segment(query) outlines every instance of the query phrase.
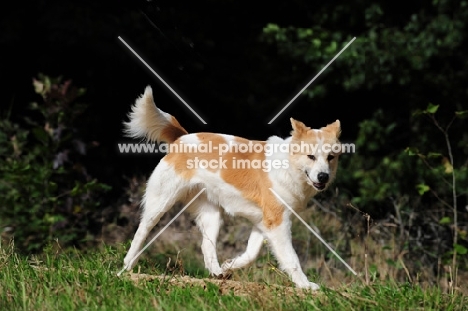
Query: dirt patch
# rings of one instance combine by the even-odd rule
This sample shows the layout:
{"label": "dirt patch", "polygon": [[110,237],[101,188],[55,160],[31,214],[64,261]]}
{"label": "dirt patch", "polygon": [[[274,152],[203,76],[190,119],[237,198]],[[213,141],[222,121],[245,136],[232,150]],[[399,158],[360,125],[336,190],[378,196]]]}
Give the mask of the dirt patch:
{"label": "dirt patch", "polygon": [[289,297],[293,296],[304,297],[310,295],[318,295],[318,292],[290,287],[277,285],[271,285],[253,282],[243,282],[230,280],[216,279],[199,279],[188,276],[172,275],[154,275],[131,273],[130,275],[130,279],[136,282],[158,280],[169,283],[171,285],[184,288],[188,287],[199,286],[206,289],[209,283],[213,284],[219,287],[219,293],[224,295],[229,294],[233,294],[237,296],[269,296],[273,295],[278,296],[285,296]]}

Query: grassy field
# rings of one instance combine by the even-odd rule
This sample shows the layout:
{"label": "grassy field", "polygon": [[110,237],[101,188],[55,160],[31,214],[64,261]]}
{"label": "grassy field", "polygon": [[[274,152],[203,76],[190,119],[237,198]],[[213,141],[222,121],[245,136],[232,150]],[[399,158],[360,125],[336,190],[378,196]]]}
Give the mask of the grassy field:
{"label": "grassy field", "polygon": [[[87,253],[75,251],[59,252],[51,248],[42,255],[25,257],[14,252],[12,245],[1,245],[0,254],[0,310],[177,310],[365,310],[468,310],[468,297],[459,292],[447,294],[436,288],[425,288],[407,283],[397,283],[390,281],[375,281],[366,286],[358,277],[352,282],[329,288],[325,287],[314,293],[294,289],[283,274],[267,265],[262,269],[252,267],[234,275],[232,280],[221,280],[207,279],[205,271],[195,265],[187,265],[183,273],[187,276],[181,277],[182,268],[181,263],[154,266],[154,261],[142,260],[141,270],[153,276],[126,273],[119,277],[115,276],[122,266],[122,259],[125,252],[124,247],[114,247],[104,246],[99,249]],[[266,281],[258,282],[258,272]],[[164,278],[153,277],[166,273]],[[315,280],[311,274],[310,279]]]}

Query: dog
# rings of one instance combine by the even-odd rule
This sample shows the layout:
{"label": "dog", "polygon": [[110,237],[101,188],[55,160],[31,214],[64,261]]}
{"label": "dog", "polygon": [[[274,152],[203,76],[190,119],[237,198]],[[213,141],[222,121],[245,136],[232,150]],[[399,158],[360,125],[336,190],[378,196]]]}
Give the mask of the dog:
{"label": "dog", "polygon": [[[319,129],[312,129],[299,121],[290,118],[292,127],[291,136],[284,139],[273,135],[265,141],[254,141],[230,135],[211,133],[188,133],[173,116],[157,108],[154,102],[152,90],[149,85],[131,108],[128,122],[124,122],[126,136],[165,144],[169,147],[191,147],[190,152],[170,151],[162,158],[149,178],[143,199],[141,220],[129,250],[124,259],[124,270],[131,271],[138,259],[140,251],[150,231],[158,222],[164,213],[177,203],[186,204],[198,195],[187,209],[194,217],[203,237],[201,245],[205,266],[213,277],[223,277],[235,270],[251,264],[260,252],[264,239],[268,241],[281,269],[286,272],[296,287],[317,290],[319,285],[309,281],[301,268],[298,257],[292,245],[290,209],[299,210],[306,207],[309,200],[318,193],[324,191],[335,178],[340,153],[338,148],[324,148],[324,146],[340,145],[341,124],[339,120]],[[223,211],[229,215],[245,217],[253,224],[245,252],[219,265],[216,247]],[[297,148],[299,145],[312,148]]]}

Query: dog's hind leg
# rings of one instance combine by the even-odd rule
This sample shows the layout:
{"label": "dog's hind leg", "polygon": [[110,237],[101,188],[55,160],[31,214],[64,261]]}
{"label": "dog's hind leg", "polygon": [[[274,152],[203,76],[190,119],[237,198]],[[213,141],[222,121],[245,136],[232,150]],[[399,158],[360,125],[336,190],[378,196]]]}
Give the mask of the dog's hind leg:
{"label": "dog's hind leg", "polygon": [[124,268],[129,271],[133,268],[138,260],[143,244],[154,226],[158,223],[162,216],[178,201],[187,197],[188,188],[185,183],[185,181],[170,170],[165,164],[161,162],[151,176],[148,182],[147,187],[143,201],[143,208],[142,215],[138,229],[131,244],[131,246],[124,260]]}
{"label": "dog's hind leg", "polygon": [[260,252],[263,243],[264,237],[262,233],[258,228],[258,227],[254,225],[248,240],[246,251],[242,254],[232,259],[225,261],[222,265],[222,269],[224,274],[228,274],[230,270],[238,269],[248,265],[252,263],[257,257]]}
{"label": "dog's hind leg", "polygon": [[199,206],[197,214],[196,222],[203,237],[201,247],[204,258],[205,266],[213,276],[220,276],[223,272],[219,264],[216,247],[219,230],[222,223],[220,207],[212,203],[205,199],[204,201],[198,202]]}

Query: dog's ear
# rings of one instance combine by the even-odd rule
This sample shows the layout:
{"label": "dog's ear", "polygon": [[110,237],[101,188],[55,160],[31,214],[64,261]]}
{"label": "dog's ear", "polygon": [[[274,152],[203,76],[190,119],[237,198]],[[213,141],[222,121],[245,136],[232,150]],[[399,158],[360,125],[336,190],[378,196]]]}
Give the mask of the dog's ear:
{"label": "dog's ear", "polygon": [[336,120],[336,121],[332,123],[327,125],[327,126],[322,128],[322,130],[329,131],[335,134],[336,138],[339,138],[341,134],[341,125],[339,120]]}
{"label": "dog's ear", "polygon": [[306,132],[312,128],[308,127],[303,123],[292,118],[290,118],[291,123],[293,130],[291,131],[291,135],[294,137],[300,137],[305,134],[306,134]]}

